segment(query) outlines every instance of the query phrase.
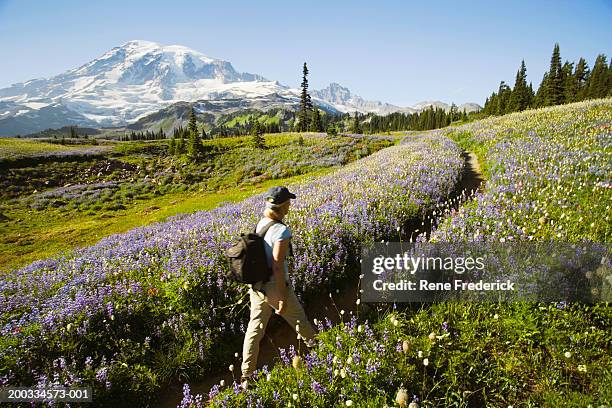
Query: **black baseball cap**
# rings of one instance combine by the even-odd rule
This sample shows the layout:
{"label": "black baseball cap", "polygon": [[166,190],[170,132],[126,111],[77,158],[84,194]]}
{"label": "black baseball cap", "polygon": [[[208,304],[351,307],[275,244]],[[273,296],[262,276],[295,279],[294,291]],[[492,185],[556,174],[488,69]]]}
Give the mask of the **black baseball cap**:
{"label": "black baseball cap", "polygon": [[277,186],[275,187],[271,187],[268,191],[266,197],[266,201],[267,201],[273,204],[280,204],[290,199],[295,199],[296,195],[292,193],[284,186]]}

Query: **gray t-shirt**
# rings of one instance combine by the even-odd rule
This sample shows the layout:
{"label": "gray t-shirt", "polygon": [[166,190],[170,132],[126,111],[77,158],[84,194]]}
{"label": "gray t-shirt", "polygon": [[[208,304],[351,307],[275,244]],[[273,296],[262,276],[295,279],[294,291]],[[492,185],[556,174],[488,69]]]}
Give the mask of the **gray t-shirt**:
{"label": "gray t-shirt", "polygon": [[[274,245],[277,241],[291,238],[292,236],[291,232],[287,226],[283,224],[278,223],[271,226],[268,230],[264,238],[265,243],[265,250],[268,264],[271,268],[273,258],[272,253]],[[264,216],[258,223],[256,227],[256,232],[259,233],[272,220]],[[285,281],[289,281],[287,260],[286,256],[284,261]],[[274,276],[272,276],[270,281],[274,280]]]}

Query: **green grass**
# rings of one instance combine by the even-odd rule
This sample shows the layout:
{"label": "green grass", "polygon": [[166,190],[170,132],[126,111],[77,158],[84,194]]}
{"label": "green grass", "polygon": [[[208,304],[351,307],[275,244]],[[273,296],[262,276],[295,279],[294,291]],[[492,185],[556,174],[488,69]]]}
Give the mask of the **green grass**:
{"label": "green grass", "polygon": [[211,209],[225,202],[236,202],[266,190],[273,185],[298,182],[334,171],[337,168],[331,167],[296,176],[266,181],[256,185],[245,187],[235,187],[212,193],[177,193],[138,202],[133,206],[125,210],[100,212],[92,216],[88,214],[76,214],[72,212],[22,210],[11,213],[11,220],[2,224],[0,230],[0,270],[8,270],[23,266],[36,260],[50,257],[62,252],[71,250],[77,247],[94,244],[102,238],[112,234],[125,232],[133,228],[164,220],[173,215]]}
{"label": "green grass", "polygon": [[68,151],[82,149],[82,146],[74,145],[66,145],[47,143],[30,139],[10,138],[0,138],[0,159],[11,159],[39,154],[43,154],[49,152]]}
{"label": "green grass", "polygon": [[[230,128],[234,127],[239,124],[244,125],[249,122],[254,115],[252,114],[246,114],[244,115],[237,116],[226,122],[223,125]],[[271,116],[267,114],[262,114],[264,115],[257,116],[257,120],[262,124],[277,124],[281,121],[278,115]]]}
{"label": "green grass", "polygon": [[249,120],[253,116],[250,114],[245,115],[237,116],[232,119],[224,124],[225,126],[229,127],[233,127],[237,125],[238,124],[243,125],[250,121]]}
{"label": "green grass", "polygon": [[[215,146],[222,149],[227,148],[245,147],[250,146],[250,136],[235,136],[231,137],[227,137],[203,140],[204,146]],[[296,132],[287,132],[278,134],[277,133],[265,134],[263,136],[265,140],[266,147],[271,148],[280,147],[297,140],[300,134]],[[306,135],[304,139],[307,144],[310,140],[311,144],[319,143],[323,140],[314,138],[310,138]]]}

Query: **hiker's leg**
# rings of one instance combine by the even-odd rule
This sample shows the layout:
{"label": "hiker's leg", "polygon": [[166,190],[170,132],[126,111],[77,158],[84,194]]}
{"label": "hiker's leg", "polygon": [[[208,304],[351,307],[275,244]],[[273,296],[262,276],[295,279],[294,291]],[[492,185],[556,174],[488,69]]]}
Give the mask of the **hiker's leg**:
{"label": "hiker's leg", "polygon": [[286,309],[281,316],[285,319],[294,330],[296,329],[296,323],[299,327],[299,334],[307,341],[313,339],[315,332],[313,327],[307,317],[304,310],[297,297],[292,287],[288,286],[287,291]]}
{"label": "hiker's leg", "polygon": [[247,377],[251,375],[256,368],[260,342],[264,335],[266,327],[272,312],[271,307],[265,302],[265,298],[263,294],[250,289],[249,291],[250,297],[250,319],[245,336],[243,346],[243,360],[241,368],[243,377]]}

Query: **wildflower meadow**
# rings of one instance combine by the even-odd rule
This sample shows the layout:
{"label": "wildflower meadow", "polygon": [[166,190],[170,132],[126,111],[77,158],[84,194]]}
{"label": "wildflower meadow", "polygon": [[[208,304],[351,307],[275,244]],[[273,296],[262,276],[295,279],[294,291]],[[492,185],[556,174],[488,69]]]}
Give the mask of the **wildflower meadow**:
{"label": "wildflower meadow", "polygon": [[[220,366],[222,361],[234,352],[245,329],[244,288],[233,285],[224,277],[227,267],[223,252],[240,233],[252,229],[262,211],[263,194],[235,204],[228,204],[209,211],[174,217],[168,222],[155,224],[103,239],[96,245],[77,250],[67,256],[39,261],[3,276],[0,299],[2,312],[1,347],[2,384],[62,385],[73,386],[93,383],[99,404],[142,404],[144,396],[155,397],[154,391],[170,379],[201,374]],[[287,220],[295,234],[292,283],[301,297],[307,298],[335,287],[347,278],[347,262],[357,256],[361,244],[376,239],[392,239],[400,234],[405,222],[444,201],[454,189],[464,164],[458,147],[446,137],[424,136],[383,150],[347,166],[331,175],[292,187],[300,197]]]}

